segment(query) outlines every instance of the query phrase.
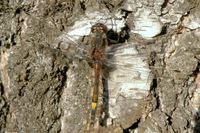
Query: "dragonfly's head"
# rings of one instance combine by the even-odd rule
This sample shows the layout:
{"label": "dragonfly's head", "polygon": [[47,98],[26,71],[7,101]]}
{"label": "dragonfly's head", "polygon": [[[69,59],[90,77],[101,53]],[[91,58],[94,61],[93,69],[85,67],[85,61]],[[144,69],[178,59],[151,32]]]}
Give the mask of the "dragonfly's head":
{"label": "dragonfly's head", "polygon": [[92,48],[104,49],[108,44],[107,43],[107,37],[106,35],[107,31],[107,27],[103,24],[101,23],[97,23],[91,27],[91,34],[92,32],[91,37],[91,41],[90,41]]}
{"label": "dragonfly's head", "polygon": [[93,33],[105,33],[106,34],[108,30],[106,25],[105,25],[101,23],[96,23],[96,24],[92,26],[91,31]]}

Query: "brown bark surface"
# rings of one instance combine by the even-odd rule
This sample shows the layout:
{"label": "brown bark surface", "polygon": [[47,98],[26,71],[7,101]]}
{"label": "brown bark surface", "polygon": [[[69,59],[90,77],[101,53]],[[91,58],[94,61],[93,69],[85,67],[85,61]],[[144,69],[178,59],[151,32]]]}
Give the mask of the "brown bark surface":
{"label": "brown bark surface", "polygon": [[[116,119],[110,112],[112,107],[110,106],[112,89],[107,84],[106,79],[102,80],[106,97],[103,101],[107,119],[104,125],[100,125],[97,132],[102,133],[188,133],[200,133],[200,116],[199,112],[200,98],[200,76],[199,72],[200,48],[200,0],[147,0],[143,1],[137,0],[31,0],[2,0],[0,3],[0,46],[1,50],[0,59],[1,63],[0,68],[0,132],[3,133],[81,133],[85,130],[89,116],[91,99],[91,89],[93,85],[94,75],[89,61],[79,57],[78,52],[81,56],[85,51],[80,52],[80,48],[74,44],[72,49],[72,42],[64,42],[62,37],[72,31],[72,27],[78,22],[82,21],[96,12],[106,13],[104,18],[98,19],[106,22],[112,19],[107,14],[115,18],[117,12],[122,12],[125,14],[127,27],[124,34],[128,34],[127,43],[133,43],[138,52],[138,57],[143,56],[148,65],[150,71],[149,86],[150,87],[141,92],[133,87],[134,95],[133,99],[127,99],[119,94],[119,99],[115,99],[120,111],[116,115]],[[86,35],[83,39],[78,41],[85,45],[90,38]],[[110,42],[126,44],[118,38],[117,41],[110,40]],[[112,73],[113,70],[108,70],[101,76],[106,78],[106,73]],[[120,24],[113,22],[113,27]],[[113,34],[109,36],[119,37]],[[130,77],[132,72],[130,68]]]}

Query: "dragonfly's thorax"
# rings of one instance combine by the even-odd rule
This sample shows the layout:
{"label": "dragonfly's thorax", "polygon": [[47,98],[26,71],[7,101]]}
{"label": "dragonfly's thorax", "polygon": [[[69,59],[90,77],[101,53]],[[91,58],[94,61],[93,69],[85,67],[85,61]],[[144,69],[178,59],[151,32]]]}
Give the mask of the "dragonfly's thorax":
{"label": "dragonfly's thorax", "polygon": [[98,23],[93,26],[92,25],[91,32],[91,39],[90,43],[91,47],[91,54],[93,62],[93,63],[98,64],[102,64],[104,57],[104,53],[105,49],[108,44],[107,38],[106,35],[107,31],[107,27],[104,25],[100,23]]}
{"label": "dragonfly's thorax", "polygon": [[96,64],[102,64],[103,62],[104,56],[103,55],[103,51],[102,50],[98,48],[94,48],[91,55],[92,57],[93,63]]}
{"label": "dragonfly's thorax", "polygon": [[91,47],[94,48],[98,48],[103,50],[103,48],[104,50],[107,44],[107,39],[106,35],[107,31],[107,27],[104,25],[100,23],[96,23],[98,24],[93,25],[91,29]]}
{"label": "dragonfly's thorax", "polygon": [[94,48],[106,49],[105,48],[107,44],[107,41],[106,34],[104,33],[92,33],[91,43],[91,47]]}

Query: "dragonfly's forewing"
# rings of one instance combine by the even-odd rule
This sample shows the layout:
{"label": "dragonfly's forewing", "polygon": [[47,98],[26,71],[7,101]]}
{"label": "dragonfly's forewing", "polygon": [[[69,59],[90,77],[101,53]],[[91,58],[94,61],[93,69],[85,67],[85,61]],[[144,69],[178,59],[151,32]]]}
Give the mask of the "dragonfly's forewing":
{"label": "dragonfly's forewing", "polygon": [[68,35],[67,31],[65,34],[64,32],[61,36],[60,35],[57,39],[55,43],[56,43],[60,46],[58,46],[61,50],[62,51],[68,55],[66,56],[70,56],[70,58],[75,59],[73,58],[86,59],[90,58],[89,55],[88,50],[89,52],[89,47],[88,45],[84,45],[81,41],[79,41],[81,37],[76,37]]}

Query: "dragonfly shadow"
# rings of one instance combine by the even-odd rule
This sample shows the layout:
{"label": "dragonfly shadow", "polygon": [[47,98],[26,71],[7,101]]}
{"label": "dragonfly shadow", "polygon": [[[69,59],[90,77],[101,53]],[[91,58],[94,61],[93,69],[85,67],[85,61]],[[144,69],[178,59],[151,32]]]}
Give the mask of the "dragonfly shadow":
{"label": "dragonfly shadow", "polygon": [[106,126],[107,124],[107,120],[109,117],[109,95],[108,82],[105,78],[101,79],[103,80],[103,108],[104,114],[101,122],[100,123],[101,126]]}
{"label": "dragonfly shadow", "polygon": [[[110,118],[109,109],[109,105],[110,95],[108,81],[110,78],[109,74],[111,73],[109,72],[115,71],[117,68],[116,64],[111,64],[113,63],[104,62],[106,63],[102,63],[102,75],[103,91],[103,114],[104,114],[101,121],[100,120],[100,125],[103,126],[107,126],[108,124],[108,118]],[[118,48],[117,44],[116,46],[113,46],[112,49],[109,49],[111,50],[106,52],[113,52],[118,49]],[[109,54],[111,55],[106,55],[106,59],[108,59],[108,60],[114,56],[115,55]]]}
{"label": "dragonfly shadow", "polygon": [[113,30],[115,29],[111,29],[107,32],[106,36],[107,34],[107,38],[110,44],[111,43],[112,44],[123,43],[130,38],[130,37],[129,33],[130,29],[126,23],[125,26],[122,28],[120,32],[117,32]]}
{"label": "dragonfly shadow", "polygon": [[[109,90],[108,81],[109,77],[109,73],[115,70],[116,69],[117,69],[115,65],[116,64],[108,65],[103,63],[102,70],[102,75],[103,91],[103,114],[104,114],[101,121],[100,120],[100,125],[103,126],[107,126],[109,115],[109,102],[110,98],[109,94],[110,94]],[[110,55],[106,57],[107,59],[112,58],[112,55]]]}

